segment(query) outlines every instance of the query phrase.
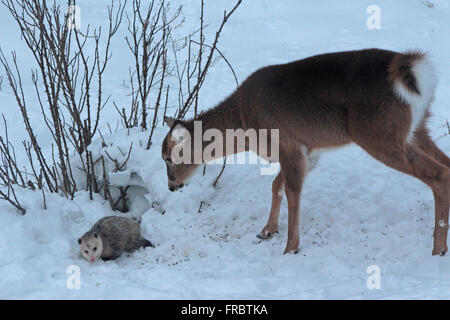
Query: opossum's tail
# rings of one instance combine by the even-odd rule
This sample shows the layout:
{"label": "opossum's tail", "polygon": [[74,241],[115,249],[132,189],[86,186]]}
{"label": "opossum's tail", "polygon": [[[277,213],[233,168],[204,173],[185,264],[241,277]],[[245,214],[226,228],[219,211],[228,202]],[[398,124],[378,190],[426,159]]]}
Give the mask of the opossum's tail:
{"label": "opossum's tail", "polygon": [[145,249],[146,247],[150,247],[154,248],[155,246],[148,240],[144,238],[142,238],[139,243],[140,247],[144,248]]}
{"label": "opossum's tail", "polygon": [[139,224],[141,224],[142,220],[142,217],[136,218],[138,217],[132,217],[132,221],[133,220]]}

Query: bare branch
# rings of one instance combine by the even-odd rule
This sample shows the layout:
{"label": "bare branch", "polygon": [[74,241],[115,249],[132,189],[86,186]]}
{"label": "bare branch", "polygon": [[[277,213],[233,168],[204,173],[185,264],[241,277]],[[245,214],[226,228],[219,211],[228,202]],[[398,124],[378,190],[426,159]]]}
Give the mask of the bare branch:
{"label": "bare branch", "polygon": [[[242,2],[242,0],[238,0],[236,4],[228,14],[225,10],[224,17],[220,26],[216,33],[213,43],[210,47],[210,49],[205,65],[199,70],[199,74],[195,85],[185,101],[179,112],[177,116],[179,118],[183,118],[186,114],[194,102],[198,99],[198,95],[201,88],[205,80],[208,70],[211,65],[213,57],[217,47],[218,41],[224,26],[230,17],[232,15]],[[204,47],[203,46],[203,39],[201,39],[200,44],[200,48]]]}

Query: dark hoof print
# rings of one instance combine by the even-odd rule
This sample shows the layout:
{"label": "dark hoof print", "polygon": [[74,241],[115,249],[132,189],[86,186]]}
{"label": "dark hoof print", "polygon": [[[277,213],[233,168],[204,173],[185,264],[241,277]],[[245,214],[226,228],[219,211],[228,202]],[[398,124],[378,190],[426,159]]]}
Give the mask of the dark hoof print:
{"label": "dark hoof print", "polygon": [[440,256],[445,256],[446,252],[447,251],[441,251]]}

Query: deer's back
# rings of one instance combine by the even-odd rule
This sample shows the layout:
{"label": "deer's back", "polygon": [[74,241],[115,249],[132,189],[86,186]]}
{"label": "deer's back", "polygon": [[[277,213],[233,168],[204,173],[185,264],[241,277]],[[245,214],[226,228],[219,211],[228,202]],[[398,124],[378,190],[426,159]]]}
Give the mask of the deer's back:
{"label": "deer's back", "polygon": [[236,94],[240,100],[241,111],[246,127],[263,128],[279,128],[281,140],[285,136],[297,138],[307,144],[318,148],[349,143],[351,139],[348,132],[349,114],[362,114],[369,118],[375,117],[380,107],[388,100],[396,100],[389,78],[389,66],[397,52],[375,49],[356,51],[342,52],[319,55],[286,64],[269,66],[261,69],[252,74],[242,85]]}

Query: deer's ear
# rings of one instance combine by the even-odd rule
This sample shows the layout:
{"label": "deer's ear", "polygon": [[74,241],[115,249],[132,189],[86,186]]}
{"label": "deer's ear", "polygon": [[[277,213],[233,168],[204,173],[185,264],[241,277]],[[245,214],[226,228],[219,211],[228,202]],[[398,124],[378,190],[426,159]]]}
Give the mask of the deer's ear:
{"label": "deer's ear", "polygon": [[164,119],[163,119],[166,124],[171,128],[172,128],[176,120],[175,118],[171,118],[171,117],[164,116]]}
{"label": "deer's ear", "polygon": [[173,141],[177,144],[188,140],[186,139],[190,137],[190,133],[186,127],[185,123],[179,120],[176,120],[170,132],[171,134],[171,140]]}
{"label": "deer's ear", "polygon": [[172,128],[172,133],[175,130],[185,130],[187,129],[186,125],[183,121],[179,120],[175,120],[175,121],[172,125],[171,130]]}

